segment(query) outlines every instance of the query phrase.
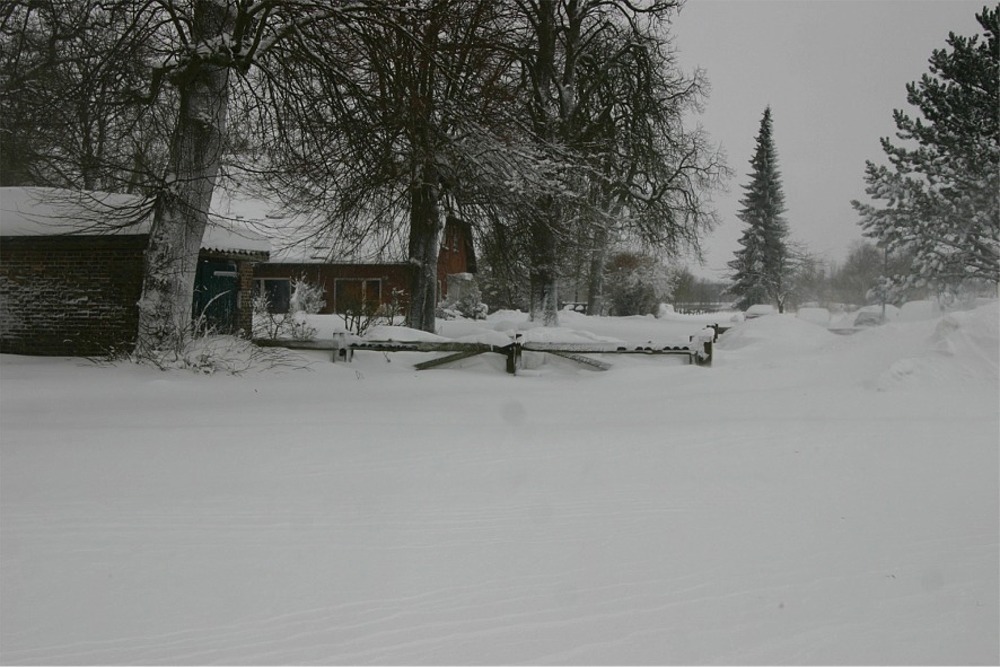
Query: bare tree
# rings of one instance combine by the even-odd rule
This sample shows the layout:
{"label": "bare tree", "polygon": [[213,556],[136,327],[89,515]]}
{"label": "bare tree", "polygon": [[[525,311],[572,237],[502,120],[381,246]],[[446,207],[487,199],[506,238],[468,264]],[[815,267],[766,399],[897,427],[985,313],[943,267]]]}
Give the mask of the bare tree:
{"label": "bare tree", "polygon": [[558,324],[557,284],[561,247],[581,224],[591,226],[589,236],[595,254],[592,258],[593,293],[600,294],[599,276],[603,273],[603,257],[613,230],[625,230],[638,237],[674,250],[683,241],[697,246],[698,234],[710,226],[714,218],[700,195],[727,173],[720,157],[699,133],[684,132],[680,120],[683,111],[697,104],[703,90],[700,77],[689,79],[678,75],[662,34],[666,29],[666,19],[681,6],[679,1],[632,2],[625,0],[514,0],[527,29],[520,57],[526,84],[526,113],[540,150],[562,168],[555,172],[556,188],[538,195],[528,226],[532,243],[531,270],[531,317],[548,325]]}
{"label": "bare tree", "polygon": [[199,248],[207,224],[209,208],[227,145],[227,121],[234,80],[245,80],[254,68],[267,68],[269,53],[282,48],[301,54],[316,67],[326,68],[329,78],[338,75],[340,63],[324,53],[325,33],[329,28],[362,21],[376,12],[378,3],[359,2],[344,4],[312,0],[169,0],[137,3],[121,0],[104,4],[128,13],[131,26],[105,55],[114,64],[140,39],[149,50],[146,88],[135,95],[151,108],[165,97],[176,104],[175,121],[167,149],[166,164],[156,188],[139,317],[137,352],[141,355],[177,346],[189,328],[194,280]]}
{"label": "bare tree", "polygon": [[700,110],[708,88],[701,71],[687,76],[677,66],[675,53],[667,38],[656,32],[638,35],[618,29],[605,31],[598,45],[604,56],[586,60],[581,68],[581,113],[589,121],[582,139],[590,155],[589,190],[584,236],[589,242],[589,312],[599,312],[607,252],[617,240],[640,245],[665,257],[684,249],[699,252],[699,236],[715,224],[715,214],[710,205],[710,193],[730,174],[721,152],[711,146],[703,130],[685,128],[686,114]]}
{"label": "bare tree", "polygon": [[150,109],[129,93],[143,80],[151,52],[147,39],[151,31],[127,4],[111,4],[94,0],[16,0],[0,10],[0,137],[0,183],[7,185],[40,185],[90,190],[135,191],[151,179],[148,167],[162,161],[166,142],[163,128],[169,114],[165,108]]}
{"label": "bare tree", "polygon": [[524,172],[532,160],[518,153],[511,139],[499,136],[496,128],[510,129],[505,114],[517,97],[509,73],[512,56],[501,47],[512,25],[506,5],[491,0],[430,0],[384,7],[380,19],[331,40],[351,64],[350,83],[331,90],[320,81],[313,82],[318,98],[302,86],[295,103],[316,99],[338,100],[327,105],[311,102],[310,131],[274,125],[266,162],[273,173],[265,179],[289,203],[303,204],[320,213],[314,225],[314,235],[370,244],[377,238],[385,244],[404,233],[409,262],[413,265],[407,320],[411,327],[434,331],[437,300],[437,262],[441,235],[447,214],[476,217],[512,198],[497,187],[512,172]]}

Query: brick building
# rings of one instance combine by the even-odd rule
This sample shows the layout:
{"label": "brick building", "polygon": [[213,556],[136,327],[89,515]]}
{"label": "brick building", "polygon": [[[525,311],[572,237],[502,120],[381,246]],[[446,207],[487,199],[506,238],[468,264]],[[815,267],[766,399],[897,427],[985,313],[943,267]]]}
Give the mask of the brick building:
{"label": "brick building", "polygon": [[[141,295],[144,257],[150,220],[147,202],[139,197],[102,193],[83,193],[41,188],[0,188],[0,353],[88,356],[129,349],[134,345],[138,323],[137,303]],[[217,221],[207,230],[200,254],[193,313],[204,324],[220,331],[250,330],[252,315],[253,264],[268,259],[268,241],[249,232],[232,230]]]}
{"label": "brick building", "polygon": [[[133,347],[138,325],[138,302],[142,293],[143,263],[151,218],[147,199],[119,194],[74,192],[56,189],[0,187],[0,353],[49,355],[96,356]],[[262,291],[270,297],[273,312],[287,312],[292,280],[302,278],[324,287],[327,302],[322,314],[397,301],[404,308],[414,266],[402,260],[337,262],[312,258],[283,258],[271,262],[270,243],[261,233],[261,202],[250,202],[244,212],[227,202],[225,219],[213,213],[200,250],[193,306],[195,322],[223,334],[252,331],[253,296]],[[438,257],[438,299],[446,299],[453,278],[475,273],[476,265],[470,225],[451,215],[447,220]],[[281,220],[280,226],[294,229],[295,220]]]}

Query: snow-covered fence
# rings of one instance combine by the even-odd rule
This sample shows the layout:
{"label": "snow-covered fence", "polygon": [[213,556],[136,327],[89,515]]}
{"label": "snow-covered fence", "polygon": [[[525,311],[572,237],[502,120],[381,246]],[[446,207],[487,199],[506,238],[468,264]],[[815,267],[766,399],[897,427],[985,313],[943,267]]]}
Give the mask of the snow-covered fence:
{"label": "snow-covered fence", "polygon": [[534,352],[551,354],[599,370],[608,370],[611,366],[608,362],[584,355],[636,354],[653,356],[664,355],[684,357],[688,363],[700,366],[712,366],[713,344],[725,329],[716,325],[712,325],[689,337],[689,343],[685,345],[666,345],[649,342],[638,344],[606,343],[597,342],[577,343],[543,342],[525,341],[522,334],[518,333],[505,345],[475,342],[453,341],[426,341],[362,340],[343,332],[334,334],[332,341],[256,341],[261,345],[279,345],[291,348],[332,350],[332,361],[351,363],[355,351],[399,352],[404,351],[449,353],[445,356],[414,364],[416,369],[423,370],[442,366],[485,353],[494,353],[506,356],[506,372],[516,374],[523,366],[523,352]]}

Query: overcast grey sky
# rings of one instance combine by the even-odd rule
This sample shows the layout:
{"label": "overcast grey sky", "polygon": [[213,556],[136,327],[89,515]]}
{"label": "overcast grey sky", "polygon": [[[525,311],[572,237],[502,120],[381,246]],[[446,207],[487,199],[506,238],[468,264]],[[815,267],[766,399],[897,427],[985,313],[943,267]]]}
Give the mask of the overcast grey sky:
{"label": "overcast grey sky", "polygon": [[704,68],[713,88],[704,113],[698,119],[716,143],[722,144],[734,173],[727,192],[715,197],[722,224],[705,242],[706,265],[694,272],[705,277],[724,278],[743,226],[736,216],[762,114],[768,103],[772,108],[775,143],[786,197],[787,217],[793,239],[801,241],[816,255],[841,262],[851,241],[862,238],[850,200],[864,197],[863,169],[865,160],[881,161],[880,137],[894,135],[892,112],[894,108],[912,109],[906,102],[905,84],[926,73],[932,49],[944,47],[949,31],[969,36],[981,32],[975,17],[985,3],[965,0],[688,0],[672,28],[682,68],[689,71],[698,66]]}

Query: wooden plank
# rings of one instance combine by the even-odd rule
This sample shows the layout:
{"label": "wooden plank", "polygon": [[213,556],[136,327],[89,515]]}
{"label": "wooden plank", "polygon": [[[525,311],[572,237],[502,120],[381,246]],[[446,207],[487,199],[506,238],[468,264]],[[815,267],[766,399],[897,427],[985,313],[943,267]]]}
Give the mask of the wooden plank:
{"label": "wooden plank", "polygon": [[[388,352],[397,351],[448,352],[480,351],[502,351],[501,348],[488,344],[478,343],[446,341],[442,342],[372,341],[358,341],[347,345],[350,349]],[[300,349],[329,350],[340,349],[333,340],[298,341],[286,339],[275,340],[267,339],[256,339],[254,343],[263,347],[282,347],[290,349]]]}
{"label": "wooden plank", "polygon": [[424,370],[437,367],[464,359],[482,354],[489,350],[467,350],[460,352],[454,353],[446,356],[415,364],[414,368],[418,370]]}
{"label": "wooden plank", "polygon": [[468,352],[473,351],[477,352],[500,351],[500,349],[490,344],[448,341],[438,342],[408,342],[386,341],[359,341],[350,346],[355,350],[365,350],[389,352],[394,351],[448,352]]}
{"label": "wooden plank", "polygon": [[611,343],[607,344],[579,343],[536,343],[532,342],[523,344],[523,350],[543,352],[565,352],[583,354],[694,354],[693,350],[688,345],[665,346],[651,343],[641,344],[617,344]]}
{"label": "wooden plank", "polygon": [[337,349],[332,340],[326,341],[318,341],[314,340],[306,341],[300,341],[281,339],[276,340],[272,339],[254,339],[253,343],[261,347],[279,347],[291,349],[332,350]]}
{"label": "wooden plank", "polygon": [[547,352],[556,356],[570,360],[593,368],[597,370],[604,371],[608,370],[613,367],[611,364],[575,353],[558,350],[549,350]]}
{"label": "wooden plank", "polygon": [[611,343],[565,343],[543,342],[527,342],[522,344],[523,350],[542,352],[548,352],[557,351],[575,353],[611,353],[627,351],[628,348],[623,344]]}

